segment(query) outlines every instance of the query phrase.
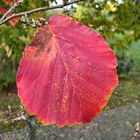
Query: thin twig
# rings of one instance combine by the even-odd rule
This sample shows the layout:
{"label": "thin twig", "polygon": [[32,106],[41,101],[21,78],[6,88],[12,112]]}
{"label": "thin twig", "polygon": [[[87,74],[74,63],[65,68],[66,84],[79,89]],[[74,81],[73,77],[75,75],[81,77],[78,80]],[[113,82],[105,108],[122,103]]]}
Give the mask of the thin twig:
{"label": "thin twig", "polygon": [[32,25],[31,24],[28,18],[27,19],[27,14],[25,12],[24,18],[25,16],[25,20],[28,25]]}
{"label": "thin twig", "polygon": [[20,120],[26,120],[25,116],[23,115],[25,115],[25,111],[22,105],[20,105],[19,111],[16,113],[12,113],[11,108],[8,104],[8,108],[9,116],[6,118],[0,118],[0,123],[7,122],[12,122]]}
{"label": "thin twig", "polygon": [[64,4],[59,5],[50,7],[42,7],[27,11],[14,14],[1,21],[0,24],[1,25],[10,20],[11,19],[16,18],[14,17],[24,16],[26,14],[27,15],[37,12],[49,10],[63,8],[66,6],[71,5],[75,3],[77,3],[85,0],[74,0],[76,1],[68,2],[68,3],[64,5]]}
{"label": "thin twig", "polygon": [[6,17],[7,15],[8,17],[8,13],[9,15],[14,9],[15,11],[15,9],[18,5],[19,1],[18,1],[16,2],[15,2],[13,6],[4,14],[0,20],[0,22],[4,20]]}
{"label": "thin twig", "polygon": [[11,119],[11,107],[12,106],[8,105],[9,116]]}

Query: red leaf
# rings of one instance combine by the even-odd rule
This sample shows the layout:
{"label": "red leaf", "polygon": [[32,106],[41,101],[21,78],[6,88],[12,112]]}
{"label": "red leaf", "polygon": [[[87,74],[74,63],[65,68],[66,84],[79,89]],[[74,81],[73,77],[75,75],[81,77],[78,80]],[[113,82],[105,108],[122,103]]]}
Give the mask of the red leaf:
{"label": "red leaf", "polygon": [[[16,17],[10,20],[9,21],[10,24],[14,27],[15,27],[19,20],[19,17]],[[1,14],[5,14],[7,11],[4,9],[0,7],[0,12]],[[12,15],[13,14],[9,14],[5,17],[8,17]]]}
{"label": "red leaf", "polygon": [[4,10],[4,9],[0,7],[0,12],[1,14],[5,14],[6,10]]}
{"label": "red leaf", "polygon": [[42,121],[46,124],[54,123],[60,126],[76,124],[80,124],[84,123],[89,122],[97,115],[101,112],[103,107],[106,105],[109,98],[113,90],[118,84],[118,78],[116,72],[117,61],[113,52],[108,45],[104,40],[98,33],[79,23],[68,17],[61,15],[57,15],[51,17],[49,21],[49,27],[41,28],[39,32],[36,35],[33,41],[25,51],[20,63],[18,71],[17,80],[18,94],[26,108],[28,112],[35,115]]}

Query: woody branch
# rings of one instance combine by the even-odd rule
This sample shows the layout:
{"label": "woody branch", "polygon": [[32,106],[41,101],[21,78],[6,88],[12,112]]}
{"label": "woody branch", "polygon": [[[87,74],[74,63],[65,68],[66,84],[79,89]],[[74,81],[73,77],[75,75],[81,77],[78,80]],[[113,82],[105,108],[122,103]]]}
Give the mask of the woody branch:
{"label": "woody branch", "polygon": [[24,0],[20,0],[16,2],[15,3],[5,14],[4,14],[0,20],[0,25],[1,25],[10,20],[16,17],[19,17],[32,14],[32,13],[36,13],[37,12],[51,10],[56,9],[60,9],[65,7],[66,6],[81,2],[81,1],[85,1],[83,0],[77,0],[69,2],[65,2],[62,4],[54,6],[48,7],[47,6],[34,9],[27,11],[16,13],[11,14],[13,15],[7,16],[10,12],[14,11],[15,8],[19,6],[22,2]]}

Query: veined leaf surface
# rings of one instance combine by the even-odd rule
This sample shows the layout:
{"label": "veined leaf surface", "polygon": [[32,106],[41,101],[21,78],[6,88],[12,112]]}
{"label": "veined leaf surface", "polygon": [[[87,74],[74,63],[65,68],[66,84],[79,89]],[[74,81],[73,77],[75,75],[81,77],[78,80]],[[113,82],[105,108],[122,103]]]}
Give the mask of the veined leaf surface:
{"label": "veined leaf surface", "polygon": [[117,61],[113,52],[105,41],[101,35],[82,24],[75,21],[71,18],[66,16],[60,15],[57,15],[50,17],[48,27],[41,28],[34,38],[31,44],[26,48],[18,69],[17,80],[18,93],[24,105],[28,112],[37,116],[43,123],[48,124],[53,123],[59,126],[78,124],[82,124],[90,121],[101,112],[103,107],[106,105],[109,98],[111,94],[113,89],[117,86],[118,82],[118,78],[116,72]]}

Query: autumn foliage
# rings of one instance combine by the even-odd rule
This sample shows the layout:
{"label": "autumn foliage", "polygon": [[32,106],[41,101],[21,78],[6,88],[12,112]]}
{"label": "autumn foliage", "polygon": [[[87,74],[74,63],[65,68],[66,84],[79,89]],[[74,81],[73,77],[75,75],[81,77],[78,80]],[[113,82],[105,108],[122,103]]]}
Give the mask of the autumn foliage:
{"label": "autumn foliage", "polygon": [[69,17],[61,15],[57,15],[50,17],[48,26],[41,28],[34,38],[31,44],[26,48],[18,69],[17,80],[18,93],[25,107],[29,113],[37,116],[40,120],[46,124],[52,123],[60,126],[78,124],[82,124],[90,121],[102,111],[102,108],[106,105],[113,90],[118,84],[118,78],[116,72],[117,61],[113,52],[101,35]]}
{"label": "autumn foliage", "polygon": [[[15,27],[19,20],[19,17],[16,17],[10,20],[9,21],[10,24],[14,27]],[[5,14],[7,11],[4,9],[0,7],[0,14]],[[6,17],[8,17],[12,15],[12,14],[9,13]]]}

